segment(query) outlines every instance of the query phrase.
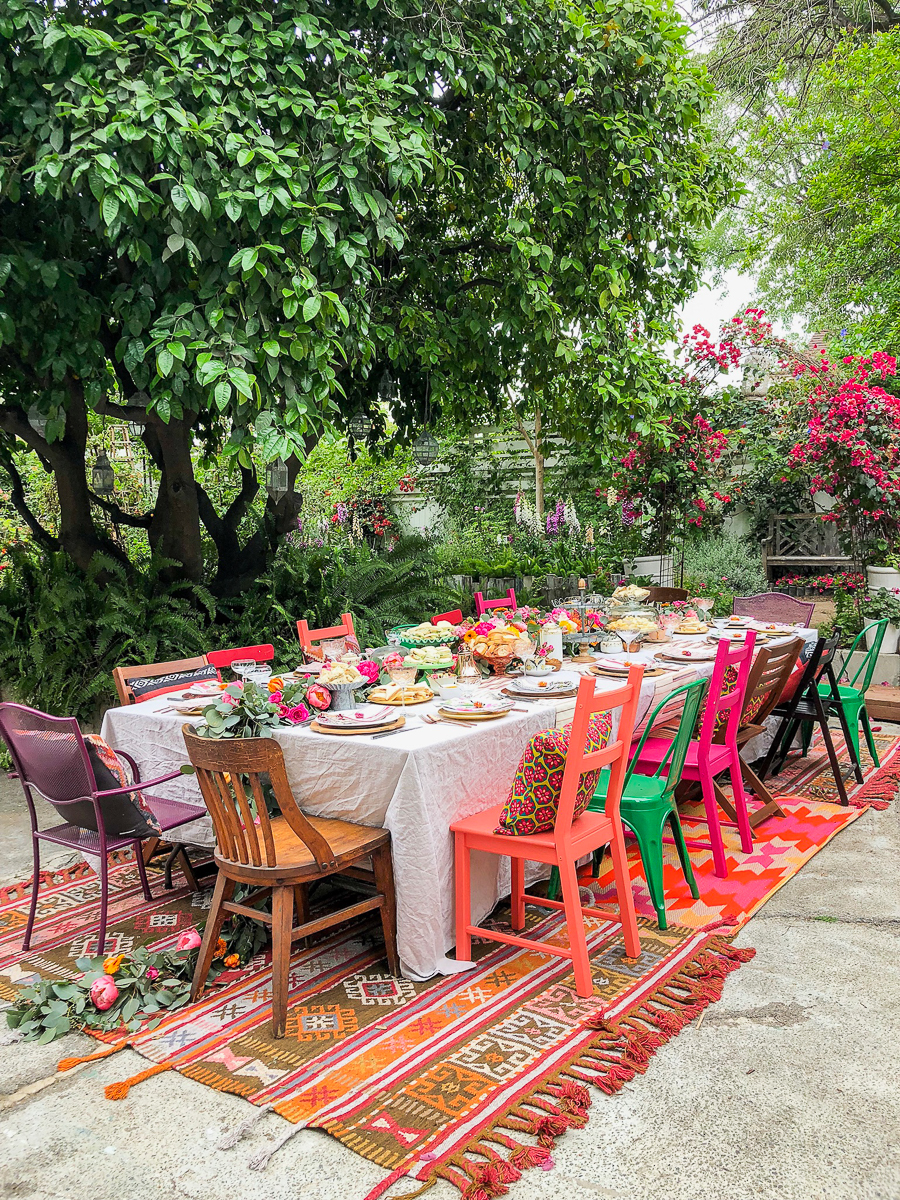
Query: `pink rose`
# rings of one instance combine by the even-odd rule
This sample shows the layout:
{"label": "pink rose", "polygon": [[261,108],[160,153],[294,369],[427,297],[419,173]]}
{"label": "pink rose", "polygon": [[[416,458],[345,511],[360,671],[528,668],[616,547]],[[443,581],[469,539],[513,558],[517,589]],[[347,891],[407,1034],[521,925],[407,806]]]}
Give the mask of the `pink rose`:
{"label": "pink rose", "polygon": [[366,677],[369,682],[373,683],[377,682],[380,673],[380,669],[377,662],[370,660],[362,660],[357,665],[357,670]]}
{"label": "pink rose", "polygon": [[102,1011],[108,1010],[117,1000],[119,992],[113,978],[109,975],[102,975],[93,982],[90,989],[90,997],[96,1008]]}
{"label": "pink rose", "polygon": [[283,701],[283,691],[277,691],[270,694],[269,701],[271,703],[282,705]]}
{"label": "pink rose", "polygon": [[160,973],[158,969],[153,967],[149,967],[146,973],[148,980],[154,981],[158,978]]}
{"label": "pink rose", "polygon": [[281,705],[279,711],[280,717],[292,724],[298,724],[309,720],[311,715],[306,705],[301,703],[293,707]]}
{"label": "pink rose", "polygon": [[312,684],[307,690],[306,698],[309,704],[322,712],[330,706],[332,697],[330,692],[324,685],[318,684]]}
{"label": "pink rose", "polygon": [[191,950],[200,946],[201,940],[199,933],[195,928],[191,928],[182,932],[179,936],[176,945],[176,950]]}

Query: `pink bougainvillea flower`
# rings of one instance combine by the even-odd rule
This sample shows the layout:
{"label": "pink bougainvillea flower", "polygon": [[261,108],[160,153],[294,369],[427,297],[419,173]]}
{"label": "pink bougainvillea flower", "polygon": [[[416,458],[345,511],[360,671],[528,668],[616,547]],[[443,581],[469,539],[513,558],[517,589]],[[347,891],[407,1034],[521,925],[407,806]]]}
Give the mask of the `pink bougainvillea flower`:
{"label": "pink bougainvillea flower", "polygon": [[102,1011],[108,1010],[118,998],[119,992],[114,980],[110,975],[102,975],[93,982],[90,989],[90,997],[96,1008]]}
{"label": "pink bougainvillea flower", "polygon": [[186,950],[191,950],[200,946],[201,942],[200,934],[195,928],[191,928],[182,932],[179,936],[176,945],[176,949],[181,951]]}

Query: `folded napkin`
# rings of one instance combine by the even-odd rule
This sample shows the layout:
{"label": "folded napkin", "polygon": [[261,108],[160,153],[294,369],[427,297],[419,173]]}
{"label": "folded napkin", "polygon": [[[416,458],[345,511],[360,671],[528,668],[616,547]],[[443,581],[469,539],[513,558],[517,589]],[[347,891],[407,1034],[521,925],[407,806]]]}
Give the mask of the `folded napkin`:
{"label": "folded napkin", "polygon": [[325,713],[325,717],[328,724],[339,724],[356,725],[362,723],[374,723],[378,720],[395,719],[397,715],[395,709],[390,706],[385,706],[370,713],[344,712]]}

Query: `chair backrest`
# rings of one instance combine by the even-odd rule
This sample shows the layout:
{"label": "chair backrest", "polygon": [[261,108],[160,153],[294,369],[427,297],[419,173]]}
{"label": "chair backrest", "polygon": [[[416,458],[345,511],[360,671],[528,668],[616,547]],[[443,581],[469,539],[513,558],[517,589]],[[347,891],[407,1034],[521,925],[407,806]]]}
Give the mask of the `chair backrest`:
{"label": "chair backrest", "polygon": [[844,659],[844,668],[841,672],[842,676],[847,673],[849,679],[849,666],[852,655],[860,646],[865,647],[868,634],[872,633],[872,645],[865,650],[863,658],[853,677],[849,681],[849,685],[863,693],[869,688],[888,624],[888,618],[883,618],[866,625],[856,638]]}
{"label": "chair backrest", "polygon": [[[136,697],[130,686],[130,681],[137,679],[153,679],[159,681],[159,689],[154,691],[154,695],[163,694],[167,691],[183,690],[188,684],[180,678],[183,674],[208,665],[207,656],[203,656],[152,664],[116,667],[112,673],[119,700],[122,706],[140,702],[141,697]],[[169,687],[164,677],[168,675],[173,677]],[[146,695],[143,699],[151,698]]]}
{"label": "chair backrest", "polygon": [[671,587],[650,587],[646,599],[648,603],[672,603],[676,601],[686,601],[688,597],[687,589]]}
{"label": "chair backrest", "polygon": [[701,757],[708,752],[715,734],[721,731],[720,740],[734,747],[753,659],[756,637],[756,632],[751,629],[740,643],[730,641],[724,638],[719,641],[706,704],[701,724],[699,739]]}
{"label": "chair backrest", "polygon": [[795,666],[800,652],[804,644],[804,639],[798,636],[780,646],[763,646],[757,653],[752,665],[738,728],[762,724],[777,704]]}
{"label": "chair backrest", "polygon": [[764,622],[801,623],[809,628],[814,612],[815,602],[803,602],[782,593],[774,592],[767,592],[748,597],[735,597],[733,601],[733,614],[747,616]]}
{"label": "chair backrest", "polygon": [[485,600],[481,592],[474,592],[474,599],[476,616],[481,616],[488,610],[507,609],[515,611],[517,607],[516,595],[513,588],[509,588],[505,597],[493,600]]}
{"label": "chair backrest", "polygon": [[355,633],[353,618],[350,613],[343,613],[340,625],[315,629],[310,629],[308,623],[303,619],[296,621],[299,641],[303,651],[312,657],[322,657],[326,656],[324,647],[314,645],[316,643],[337,641],[351,639],[358,651],[358,644]]}
{"label": "chair backrest", "polygon": [[464,618],[461,609],[456,609],[443,613],[435,614],[431,619],[431,624],[436,625],[439,621],[444,620],[448,621],[452,624],[457,625],[461,624]]}
{"label": "chair backrest", "polygon": [[257,662],[268,662],[273,661],[275,655],[274,646],[270,644],[261,644],[259,645],[207,652],[208,663],[218,668],[230,668],[233,662],[241,660],[253,660]]}
{"label": "chair backrest", "polygon": [[[604,812],[616,823],[620,821],[619,810],[644,671],[643,665],[631,666],[626,684],[611,690],[596,691],[597,680],[593,677],[583,677],[579,685],[554,830],[554,837],[558,846],[566,846],[569,842],[577,795],[582,775],[588,771],[610,767],[610,776]],[[610,712],[620,709],[618,726],[614,738],[601,750],[589,752],[585,750],[590,717],[598,712]]]}
{"label": "chair backrest", "polygon": [[197,737],[191,725],[185,724],[182,730],[190,762],[194,766],[203,798],[213,822],[219,856],[233,863],[258,867],[274,867],[278,865],[271,820],[265,801],[263,776],[267,776],[282,816],[293,831],[314,855],[320,870],[332,870],[336,865],[336,857],[326,838],[315,829],[298,807],[287,778],[281,746],[272,738],[214,739]]}
{"label": "chair backrest", "polygon": [[640,739],[631,755],[625,782],[631,778],[644,746],[655,727],[672,724],[678,718],[677,729],[665,754],[653,774],[655,778],[667,771],[666,794],[672,792],[679,782],[702,702],[708,691],[710,679],[700,678],[677,688],[662,699],[648,719]]}
{"label": "chair backrest", "polygon": [[0,733],[7,746],[31,808],[32,803],[28,788],[33,787],[48,800],[56,804],[91,798],[97,786],[85,743],[77,719],[69,717],[57,717],[17,704],[0,702]]}

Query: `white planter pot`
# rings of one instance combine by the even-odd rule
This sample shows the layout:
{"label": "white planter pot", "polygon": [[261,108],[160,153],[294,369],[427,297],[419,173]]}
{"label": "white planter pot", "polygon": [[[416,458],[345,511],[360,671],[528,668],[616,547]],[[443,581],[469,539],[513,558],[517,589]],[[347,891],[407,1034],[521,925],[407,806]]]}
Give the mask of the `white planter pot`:
{"label": "white planter pot", "polygon": [[867,571],[867,581],[870,589],[885,588],[891,590],[900,588],[900,571],[884,566],[868,566]]}
{"label": "white planter pot", "polygon": [[[880,655],[897,653],[900,640],[900,627],[889,623],[886,628],[882,644],[880,651]],[[867,631],[866,636],[867,647],[870,648],[873,644],[875,631]]]}
{"label": "white planter pot", "polygon": [[632,561],[632,574],[640,576],[648,576],[657,584],[661,586],[672,586],[674,579],[674,568],[673,559],[670,554],[635,557]]}

